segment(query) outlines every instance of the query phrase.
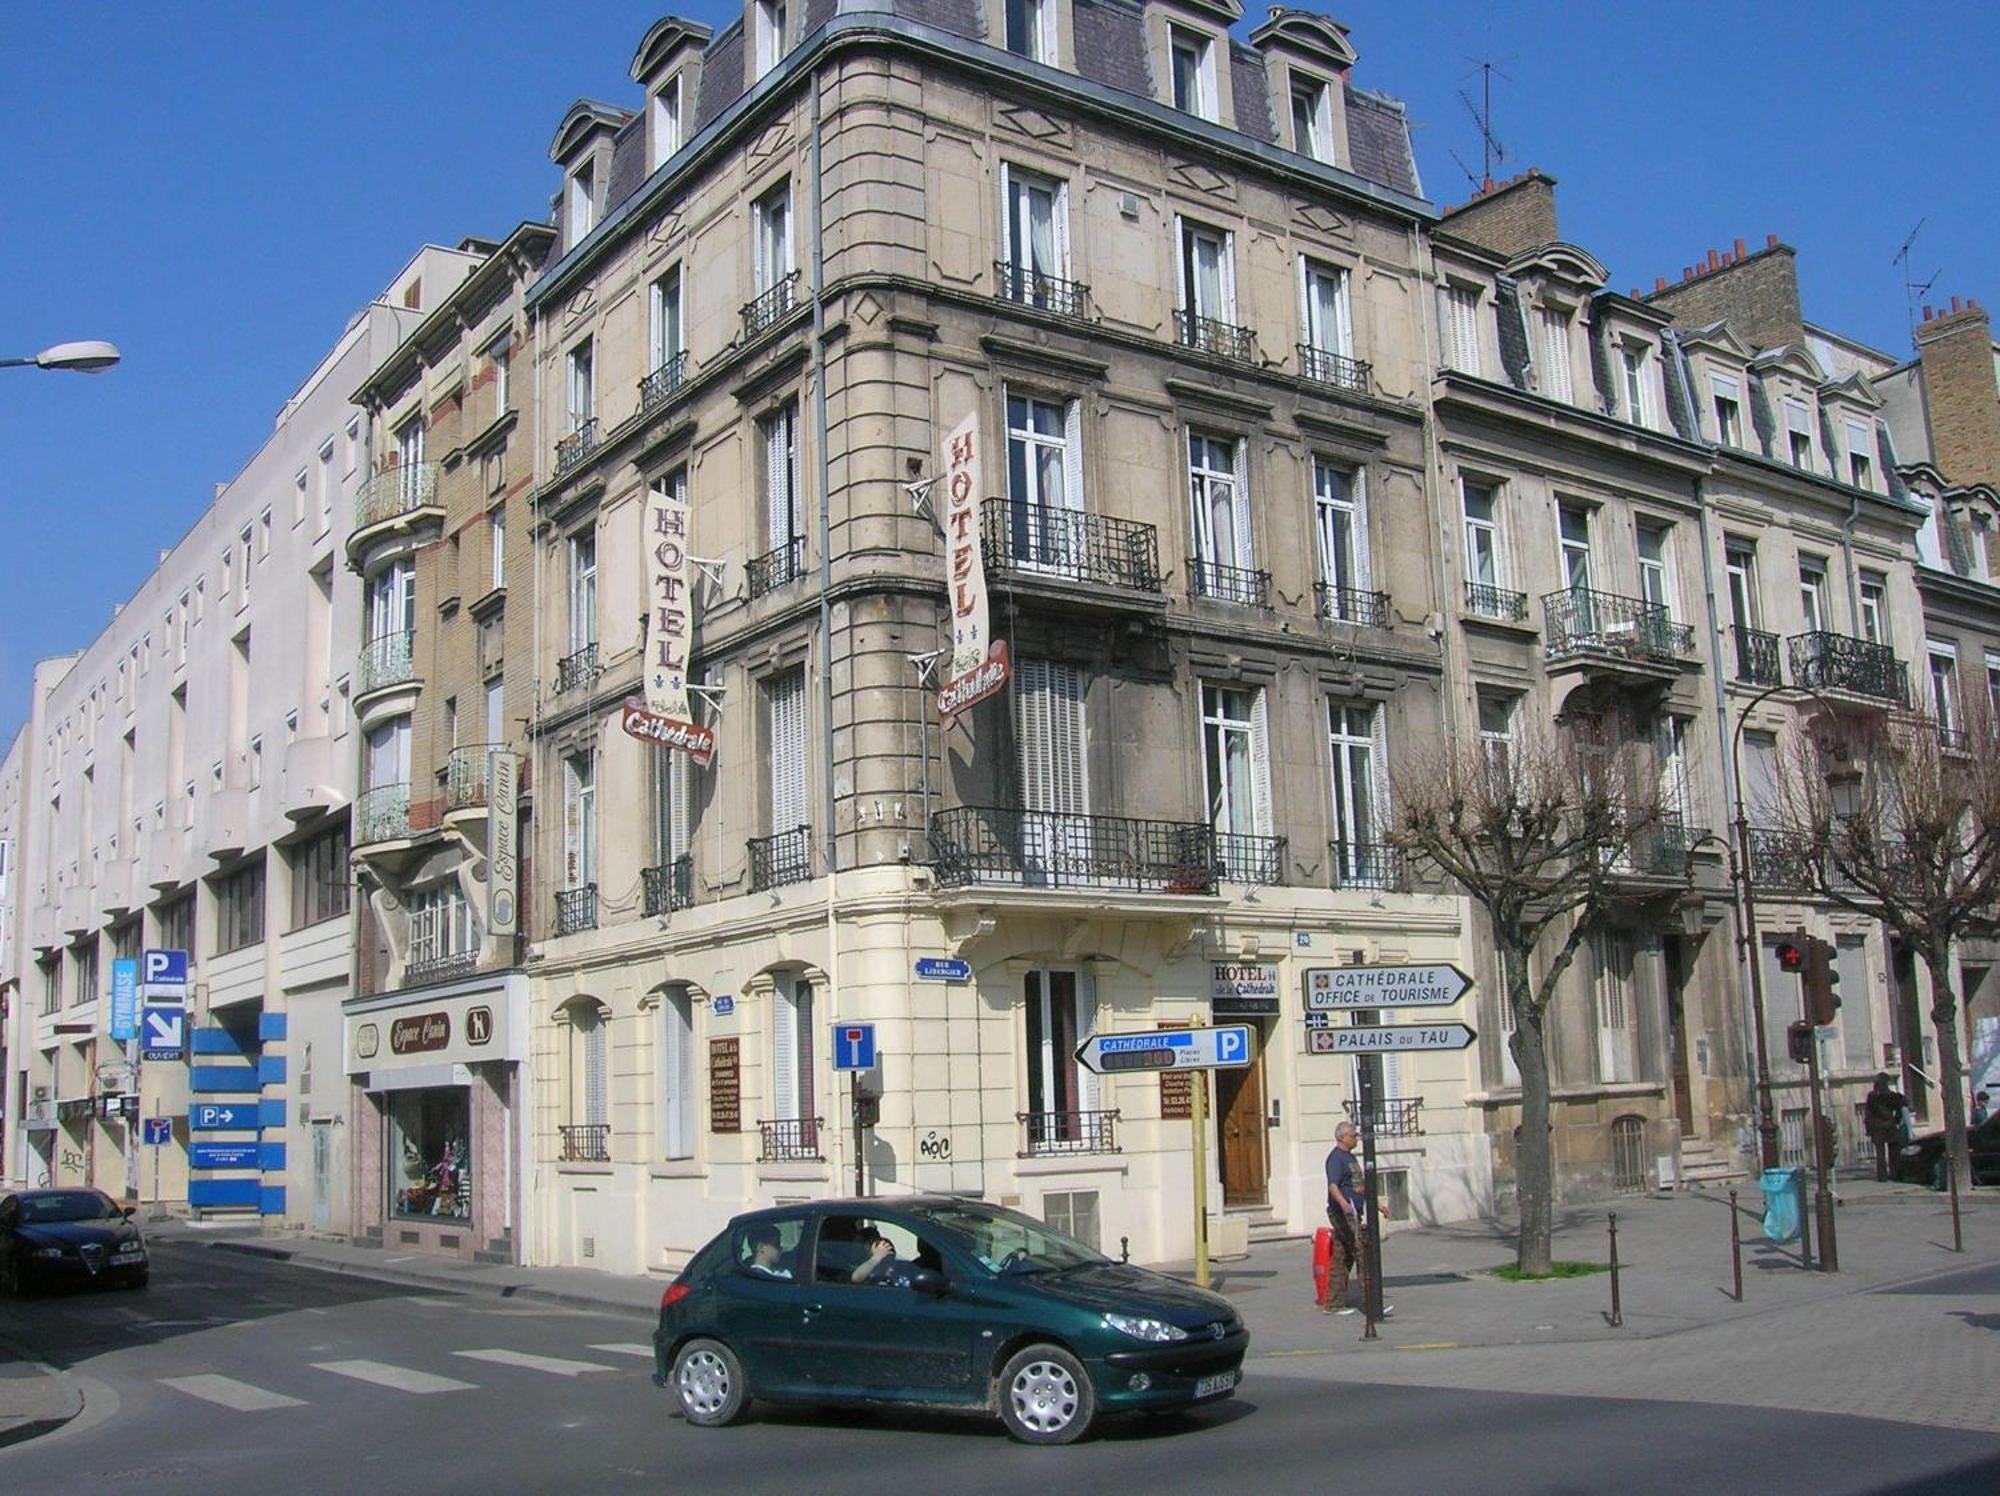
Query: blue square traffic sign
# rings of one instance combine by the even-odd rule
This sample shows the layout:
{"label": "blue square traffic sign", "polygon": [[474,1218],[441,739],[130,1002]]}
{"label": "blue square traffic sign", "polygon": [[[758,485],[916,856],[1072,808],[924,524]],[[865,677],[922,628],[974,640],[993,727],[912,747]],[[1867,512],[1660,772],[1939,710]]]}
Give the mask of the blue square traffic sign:
{"label": "blue square traffic sign", "polygon": [[149,1004],[143,1008],[140,1029],[141,1056],[144,1061],[164,1061],[181,1059],[185,1046],[185,1010],[178,1007],[155,1006]]}
{"label": "blue square traffic sign", "polygon": [[875,1026],[871,1023],[838,1023],[833,1026],[834,1052],[834,1067],[836,1071],[857,1071],[874,1069],[876,1061]]}

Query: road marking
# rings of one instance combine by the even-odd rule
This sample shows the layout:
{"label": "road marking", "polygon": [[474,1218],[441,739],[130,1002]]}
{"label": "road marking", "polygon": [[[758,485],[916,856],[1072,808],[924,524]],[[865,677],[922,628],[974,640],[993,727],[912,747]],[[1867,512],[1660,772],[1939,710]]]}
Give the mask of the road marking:
{"label": "road marking", "polygon": [[275,1393],[229,1377],[217,1374],[200,1374],[191,1376],[160,1379],[162,1384],[187,1394],[238,1411],[257,1411],[306,1405],[302,1400]]}
{"label": "road marking", "polygon": [[430,1394],[463,1390],[477,1390],[476,1385],[415,1370],[370,1360],[359,1359],[340,1361],[310,1363],[317,1369],[413,1394]]}
{"label": "road marking", "polygon": [[591,1344],[588,1348],[596,1351],[654,1359],[655,1348],[648,1344],[632,1343]]}
{"label": "road marking", "polygon": [[487,1349],[453,1352],[460,1357],[572,1377],[595,1371],[612,1371],[612,1367],[599,1363],[538,1356],[502,1349]]}

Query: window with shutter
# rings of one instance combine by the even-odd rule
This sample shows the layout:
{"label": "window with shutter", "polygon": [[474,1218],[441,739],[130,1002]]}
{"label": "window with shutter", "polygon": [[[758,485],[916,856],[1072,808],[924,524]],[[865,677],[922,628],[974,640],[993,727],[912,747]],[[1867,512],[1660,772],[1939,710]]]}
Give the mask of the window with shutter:
{"label": "window with shutter", "polygon": [[1633,949],[1630,937],[1619,932],[1601,932],[1591,938],[1597,991],[1600,1079],[1605,1082],[1627,1082],[1636,1078],[1636,1018],[1633,989]]}
{"label": "window with shutter", "polygon": [[1346,270],[1301,257],[1304,340],[1311,349],[1344,357],[1354,356],[1348,274]]}
{"label": "window with shutter", "polygon": [[771,833],[790,831],[806,823],[807,791],[805,753],[805,671],[796,669],[774,679],[766,689],[769,720],[770,773],[769,791]]}
{"label": "window with shutter", "polygon": [[564,790],[565,888],[581,888],[595,881],[594,761],[589,753],[582,753],[565,758]]}
{"label": "window with shutter", "polygon": [[796,404],[789,404],[763,422],[767,511],[766,538],[768,548],[775,550],[801,535],[797,498]]}
{"label": "window with shutter", "polygon": [[780,973],[774,979],[771,1026],[772,1062],[770,1103],[772,1120],[793,1120],[801,1115],[800,1106],[798,1038],[798,1011],[795,999],[794,979],[788,974]]}
{"label": "window with shutter", "polygon": [[608,1036],[602,1010],[592,1003],[580,1006],[573,1021],[581,1058],[582,1125],[601,1126],[608,1123]]}
{"label": "window with shutter", "polygon": [[1479,293],[1475,289],[1447,285],[1441,292],[1440,324],[1443,334],[1443,353],[1447,366],[1477,377],[1482,372],[1478,330]]}
{"label": "window with shutter", "polygon": [[1542,391],[1547,397],[1568,403],[1573,401],[1572,356],[1569,313],[1553,308],[1540,308],[1537,314],[1541,329],[1542,359],[1540,372]]}
{"label": "window with shutter", "polygon": [[672,1159],[694,1156],[694,1096],[695,1086],[694,1043],[691,995],[683,988],[664,993],[661,1001],[662,1027],[661,1079],[664,1085],[662,1143],[663,1156]]}

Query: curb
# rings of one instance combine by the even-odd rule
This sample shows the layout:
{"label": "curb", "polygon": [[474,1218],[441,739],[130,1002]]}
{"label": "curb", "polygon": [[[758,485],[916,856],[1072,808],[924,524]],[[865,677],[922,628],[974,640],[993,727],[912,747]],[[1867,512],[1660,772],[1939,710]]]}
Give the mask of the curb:
{"label": "curb", "polygon": [[62,1392],[65,1411],[56,1416],[21,1420],[8,1427],[5,1420],[0,1420],[0,1449],[19,1445],[61,1429],[84,1411],[84,1396],[72,1377],[65,1371],[49,1365],[17,1342],[0,1336],[0,1351],[37,1371],[41,1378],[55,1382]]}
{"label": "curb", "polygon": [[471,1281],[391,1267],[328,1260],[262,1242],[219,1240],[200,1244],[209,1249],[248,1255],[354,1278],[461,1295],[533,1301],[586,1310],[609,1311],[642,1317],[655,1312],[647,1307],[612,1299],[527,1284]]}

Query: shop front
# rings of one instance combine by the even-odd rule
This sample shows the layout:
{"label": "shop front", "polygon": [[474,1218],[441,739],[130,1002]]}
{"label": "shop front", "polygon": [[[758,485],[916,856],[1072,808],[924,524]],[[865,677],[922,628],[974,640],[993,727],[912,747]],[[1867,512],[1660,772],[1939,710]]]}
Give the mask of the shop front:
{"label": "shop front", "polygon": [[511,973],[350,1000],[342,1004],[346,1066],[352,1087],[352,1236],[358,1243],[487,1261],[514,1262],[520,1260],[525,1060],[528,1028],[526,980]]}

